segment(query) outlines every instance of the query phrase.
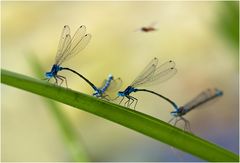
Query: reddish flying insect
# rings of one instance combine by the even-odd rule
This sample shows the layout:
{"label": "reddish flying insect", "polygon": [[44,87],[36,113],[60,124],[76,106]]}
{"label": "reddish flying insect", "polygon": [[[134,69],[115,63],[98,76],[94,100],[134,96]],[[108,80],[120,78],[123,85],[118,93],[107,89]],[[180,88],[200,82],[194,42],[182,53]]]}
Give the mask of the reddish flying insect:
{"label": "reddish flying insect", "polygon": [[152,27],[148,26],[150,27],[143,27],[142,26],[141,31],[146,32],[156,31],[156,28]]}
{"label": "reddish flying insect", "polygon": [[158,30],[154,27],[156,24],[156,22],[152,23],[152,24],[148,26],[143,27],[142,26],[140,30],[143,32],[150,32]]}

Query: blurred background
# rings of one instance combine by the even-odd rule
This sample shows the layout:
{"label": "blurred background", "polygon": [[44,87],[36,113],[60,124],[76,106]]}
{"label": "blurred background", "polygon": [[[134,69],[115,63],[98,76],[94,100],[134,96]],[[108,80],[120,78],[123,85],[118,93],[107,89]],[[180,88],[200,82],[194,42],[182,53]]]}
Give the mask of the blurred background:
{"label": "blurred background", "polygon": [[[72,68],[84,75],[99,87],[110,72],[116,77],[121,77],[124,83],[122,89],[129,85],[153,57],[158,57],[161,63],[170,60],[175,60],[178,73],[166,82],[156,85],[147,88],[165,95],[173,100],[179,105],[183,105],[201,92],[209,88],[218,88],[224,91],[224,96],[212,103],[192,112],[185,116],[190,122],[194,134],[215,143],[236,153],[239,152],[239,101],[238,43],[239,15],[238,2],[86,2],[1,2],[2,8],[2,18],[1,31],[2,38],[1,67],[8,70],[40,79],[44,78],[44,72],[49,71],[54,61],[60,34],[64,25],[68,24],[71,28],[71,35],[81,25],[86,25],[88,33],[92,33],[92,39],[86,48],[78,55],[66,62],[63,66]],[[201,161],[200,159],[176,150],[172,150],[171,147],[124,127],[83,111],[58,103],[54,103],[36,95],[1,84],[2,97],[1,122],[2,131],[1,138],[1,153],[2,161],[139,161]],[[171,117],[172,107],[166,102],[150,94],[140,92],[132,95],[139,99],[137,110],[158,118],[167,122]],[[69,88],[92,95],[92,90],[85,82],[68,72],[59,72],[63,76],[67,77]],[[54,106],[61,118],[66,120],[69,125],[66,130],[72,129],[72,132],[63,130],[54,110]],[[150,26],[153,22],[157,31],[145,33],[138,29],[144,26]],[[68,145],[71,141],[67,135],[71,132],[78,145]],[[40,64],[42,68],[42,77],[37,74],[36,67]]]}

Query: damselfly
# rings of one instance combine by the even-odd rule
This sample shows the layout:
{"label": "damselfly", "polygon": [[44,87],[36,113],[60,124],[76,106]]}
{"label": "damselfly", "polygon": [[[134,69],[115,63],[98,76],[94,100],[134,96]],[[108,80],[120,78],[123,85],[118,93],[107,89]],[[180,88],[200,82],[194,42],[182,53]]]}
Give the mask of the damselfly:
{"label": "damselfly", "polygon": [[58,83],[58,79],[61,80],[60,86],[65,80],[67,86],[67,81],[65,77],[57,74],[59,71],[66,70],[70,71],[74,73],[83,79],[95,90],[97,89],[96,86],[87,79],[85,77],[74,70],[66,67],[61,67],[61,64],[77,54],[86,47],[89,42],[91,38],[91,34],[86,34],[86,27],[83,25],[80,26],[75,33],[71,39],[70,30],[69,25],[65,25],[63,29],[61,34],[59,43],[56,58],[55,56],[55,61],[52,67],[50,72],[45,72],[45,76],[48,81],[52,78],[54,78],[57,85]]}
{"label": "damselfly", "polygon": [[192,110],[196,108],[197,108],[203,104],[204,104],[214,99],[223,95],[223,92],[221,90],[215,89],[209,89],[205,91],[204,91],[197,96],[189,102],[183,106],[182,106],[175,110],[177,111],[172,111],[171,114],[174,117],[168,122],[171,123],[175,118],[175,121],[173,125],[175,126],[180,120],[184,121],[184,130],[188,129],[190,132],[191,130],[189,121],[182,117],[183,116]]}
{"label": "damselfly", "polygon": [[110,93],[114,91],[116,91],[120,89],[122,85],[122,81],[121,78],[114,79],[113,75],[109,74],[108,78],[104,80],[101,87],[97,88],[98,89],[94,91],[93,96],[97,97],[98,98],[102,98],[107,100],[111,100],[109,96]]}
{"label": "damselfly", "polygon": [[132,96],[129,95],[133,92],[135,92],[142,91],[151,93],[160,97],[166,100],[176,109],[178,108],[176,104],[173,101],[166,97],[160,94],[150,90],[146,89],[139,89],[136,87],[152,84],[155,82],[159,83],[165,81],[173,76],[177,71],[175,67],[175,63],[172,61],[171,60],[162,64],[158,66],[158,60],[159,59],[155,58],[150,61],[150,62],[144,69],[136,79],[123,91],[119,91],[118,93],[118,97],[122,97],[121,101],[119,102],[121,103],[125,97],[128,99],[125,103],[125,105],[129,106],[132,105],[133,102],[136,101],[134,107],[135,108],[137,104],[138,100],[138,99]]}

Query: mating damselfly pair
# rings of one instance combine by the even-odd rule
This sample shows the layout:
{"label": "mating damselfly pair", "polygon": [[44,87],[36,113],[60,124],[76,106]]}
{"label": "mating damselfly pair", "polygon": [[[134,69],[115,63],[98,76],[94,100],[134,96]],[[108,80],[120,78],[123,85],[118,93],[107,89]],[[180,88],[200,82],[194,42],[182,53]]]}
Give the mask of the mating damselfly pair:
{"label": "mating damselfly pair", "polygon": [[65,77],[58,74],[59,71],[65,70],[70,71],[77,75],[84,80],[92,87],[94,91],[93,95],[97,97],[104,97],[108,95],[105,95],[106,89],[111,90],[110,83],[114,80],[114,82],[120,82],[121,84],[121,79],[119,78],[116,80],[113,79],[113,75],[109,75],[108,79],[107,80],[101,88],[97,88],[93,83],[81,74],[74,70],[70,68],[66,67],[61,67],[62,63],[66,61],[72,57],[77,54],[86,47],[89,42],[91,38],[91,34],[86,34],[86,27],[83,25],[80,26],[72,37],[71,38],[70,29],[68,25],[65,25],[63,29],[61,34],[59,43],[58,45],[57,54],[55,58],[55,61],[52,67],[50,72],[46,72],[45,75],[46,79],[49,80],[53,77],[55,79],[55,83],[58,84],[58,80],[61,80],[60,86],[65,80],[67,86],[67,81]]}
{"label": "mating damselfly pair", "polygon": [[[174,102],[169,98],[163,95],[151,90],[141,88],[152,84],[160,83],[167,80],[173,76],[177,71],[175,67],[175,62],[171,60],[159,65],[158,62],[160,61],[156,58],[153,58],[142,71],[128,87],[124,91],[119,91],[122,85],[122,81],[121,78],[114,79],[113,75],[110,74],[106,80],[104,80],[102,86],[98,87],[89,80],[84,76],[76,71],[70,68],[61,66],[64,62],[77,54],[85,48],[89,42],[91,38],[91,34],[86,34],[86,28],[84,25],[80,26],[71,38],[70,29],[68,25],[65,25],[61,34],[60,39],[58,46],[57,53],[55,60],[50,72],[46,72],[45,76],[47,80],[54,78],[57,85],[59,80],[61,81],[60,85],[65,81],[67,87],[67,81],[65,77],[58,74],[59,71],[66,70],[71,72],[75,74],[84,80],[92,87],[93,91],[93,96],[107,100],[114,101],[119,98],[122,98],[119,103],[120,105],[126,97],[126,99],[124,106],[130,107],[133,105],[134,110],[139,100],[131,95],[134,92],[147,92],[157,96],[165,100],[172,105],[174,111],[171,112],[174,118],[170,120],[169,123],[174,119],[176,119],[174,126],[179,120],[183,120],[187,126],[189,125],[188,121],[187,121],[182,117],[190,111],[205,103],[222,95],[222,91],[217,89],[215,90],[205,91],[184,106],[180,107]],[[115,91],[118,91],[115,98],[110,98],[108,94]]]}

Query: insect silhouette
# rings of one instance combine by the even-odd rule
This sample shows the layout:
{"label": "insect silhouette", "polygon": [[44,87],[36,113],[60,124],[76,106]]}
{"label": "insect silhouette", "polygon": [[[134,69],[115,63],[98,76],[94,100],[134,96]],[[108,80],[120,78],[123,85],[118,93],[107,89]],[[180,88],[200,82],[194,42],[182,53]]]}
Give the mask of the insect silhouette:
{"label": "insect silhouette", "polygon": [[158,23],[155,22],[153,23],[148,26],[144,26],[140,28],[141,31],[146,33],[149,32],[157,31],[157,28],[153,27]]}

